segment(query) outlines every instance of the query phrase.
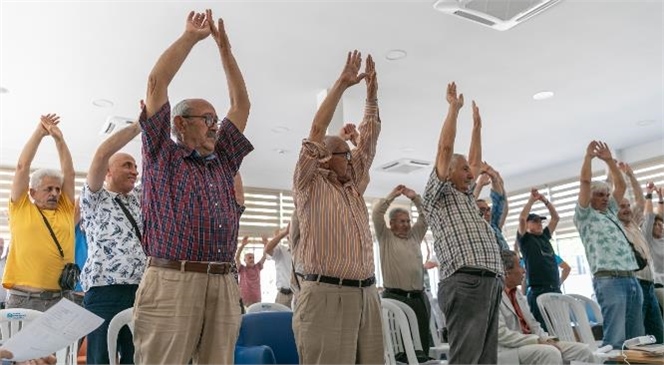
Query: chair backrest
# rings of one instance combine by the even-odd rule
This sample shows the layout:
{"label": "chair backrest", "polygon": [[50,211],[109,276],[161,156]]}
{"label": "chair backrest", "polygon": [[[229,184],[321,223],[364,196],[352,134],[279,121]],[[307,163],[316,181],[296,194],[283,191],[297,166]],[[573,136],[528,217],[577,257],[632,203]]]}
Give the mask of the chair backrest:
{"label": "chair backrest", "polygon": [[409,364],[414,365],[419,364],[415,351],[410,329],[410,325],[406,315],[401,308],[391,300],[381,299],[383,323],[383,332],[386,363],[390,365],[396,364],[395,354],[401,352],[406,353]]}
{"label": "chair backrest", "polygon": [[291,308],[279,303],[260,302],[252,304],[248,307],[246,313],[268,312],[273,311],[280,311],[284,312],[287,311],[292,311]]}
{"label": "chair backrest", "polygon": [[[549,329],[551,333],[565,341],[577,342],[577,336],[579,341],[589,345],[590,349],[594,352],[597,348],[597,344],[592,333],[592,330],[585,307],[585,302],[574,297],[557,293],[549,293],[540,295],[537,299],[538,304]],[[576,329],[576,337],[573,329]]]}
{"label": "chair backrest", "polygon": [[107,334],[107,346],[109,361],[109,365],[117,365],[117,339],[120,331],[126,324],[133,335],[134,330],[133,315],[133,307],[123,310],[114,316],[109,323]]}
{"label": "chair backrest", "polygon": [[[10,338],[21,330],[32,321],[40,317],[43,313],[36,310],[20,308],[13,308],[0,310],[0,341],[3,342]],[[78,341],[75,342],[56,352],[57,364],[60,365],[74,365],[77,363]]]}
{"label": "chair backrest", "polygon": [[597,302],[592,299],[579,294],[566,294],[577,299],[583,302],[585,306],[586,312],[588,316],[589,321],[598,324],[603,324],[603,317],[601,312],[601,308]]}
{"label": "chair backrest", "polygon": [[240,331],[237,341],[237,346],[243,346],[247,347],[264,345],[269,346],[273,351],[277,364],[300,364],[292,328],[292,319],[293,311],[288,311],[268,311],[249,313],[242,316]]}
{"label": "chair backrest", "polygon": [[423,350],[421,339],[419,332],[419,326],[417,316],[412,308],[405,303],[397,300],[391,299],[383,298],[380,300],[387,300],[392,302],[400,308],[405,314],[409,324],[415,350]]}

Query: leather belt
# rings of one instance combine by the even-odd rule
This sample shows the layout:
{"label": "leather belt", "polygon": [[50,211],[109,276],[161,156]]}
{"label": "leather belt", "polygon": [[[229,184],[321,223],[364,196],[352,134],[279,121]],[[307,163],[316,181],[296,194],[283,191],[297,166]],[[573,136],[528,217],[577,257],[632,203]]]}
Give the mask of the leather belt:
{"label": "leather belt", "polygon": [[593,277],[597,278],[606,277],[633,277],[635,276],[633,271],[629,271],[609,270],[601,270],[593,274]]}
{"label": "leather belt", "polygon": [[231,263],[221,262],[204,262],[181,260],[183,261],[177,261],[152,257],[148,257],[148,266],[151,266],[176,270],[187,272],[193,272],[224,275],[231,272]]}
{"label": "leather belt", "polygon": [[18,296],[27,297],[28,299],[33,298],[37,298],[43,300],[49,300],[62,297],[64,292],[60,291],[50,291],[30,292],[14,289],[9,289],[8,291],[10,295],[14,295]]}
{"label": "leather belt", "polygon": [[293,293],[291,289],[289,288],[278,288],[278,291],[282,294],[287,295],[291,295]]}
{"label": "leather belt", "polygon": [[659,283],[655,283],[654,286],[656,288],[664,288],[664,285]]}
{"label": "leather belt", "polygon": [[494,277],[492,278],[500,277],[501,275],[492,271],[486,269],[476,268],[467,267],[463,267],[459,269],[454,273],[461,273],[466,274],[483,277]]}
{"label": "leather belt", "polygon": [[408,298],[410,298],[421,297],[423,293],[423,290],[417,290],[409,291],[393,288],[385,288],[384,290],[385,292]]}
{"label": "leather belt", "polygon": [[315,274],[307,274],[303,276],[303,280],[308,281],[313,281],[336,285],[354,287],[367,287],[373,285],[375,282],[375,276],[362,280],[344,279]]}

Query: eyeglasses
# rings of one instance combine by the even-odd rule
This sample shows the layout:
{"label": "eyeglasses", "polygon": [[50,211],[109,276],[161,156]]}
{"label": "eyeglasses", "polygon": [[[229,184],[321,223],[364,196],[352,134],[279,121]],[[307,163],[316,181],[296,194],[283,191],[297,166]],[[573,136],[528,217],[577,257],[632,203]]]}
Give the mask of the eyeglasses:
{"label": "eyeglasses", "polygon": [[193,118],[203,118],[205,123],[205,124],[208,128],[214,126],[212,125],[216,125],[220,124],[220,121],[218,117],[210,114],[205,114],[207,115],[199,115],[181,116],[186,119]]}
{"label": "eyeglasses", "polygon": [[492,211],[490,207],[480,207],[479,209],[480,213],[484,213]]}
{"label": "eyeglasses", "polygon": [[346,160],[349,161],[350,161],[352,156],[350,151],[346,151],[344,152],[333,152],[332,155],[344,155]]}

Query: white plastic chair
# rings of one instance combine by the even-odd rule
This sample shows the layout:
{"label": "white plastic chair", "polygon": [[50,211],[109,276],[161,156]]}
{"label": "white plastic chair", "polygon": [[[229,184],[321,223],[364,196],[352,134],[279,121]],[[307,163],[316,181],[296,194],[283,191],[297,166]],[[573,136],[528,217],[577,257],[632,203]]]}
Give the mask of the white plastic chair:
{"label": "white plastic chair", "polygon": [[276,303],[262,302],[252,304],[248,307],[246,313],[264,312],[275,311],[292,311],[290,308],[282,304]]}
{"label": "white plastic chair", "polygon": [[413,340],[411,335],[410,326],[406,315],[398,305],[394,303],[394,300],[382,299],[381,302],[383,322],[383,331],[385,354],[385,360],[387,365],[396,365],[395,353],[405,352],[408,360],[408,364],[413,365],[419,365],[416,355]]}
{"label": "white plastic chair", "polygon": [[133,314],[133,307],[124,310],[115,315],[109,323],[107,334],[107,346],[109,362],[110,365],[117,365],[117,339],[120,331],[126,324],[133,335],[134,331]]}
{"label": "white plastic chair", "polygon": [[448,358],[450,349],[449,343],[444,342],[443,333],[446,324],[445,321],[445,317],[440,308],[437,300],[427,290],[426,294],[430,303],[431,313],[429,324],[430,331],[433,343],[430,347],[429,356],[436,359],[440,359],[443,354]]}
{"label": "white plastic chair", "polygon": [[[21,330],[32,321],[40,317],[44,313],[36,310],[20,308],[13,308],[0,310],[0,342],[3,342],[10,338]],[[75,342],[56,352],[57,365],[76,365],[77,361],[78,341]]]}
{"label": "white plastic chair", "polygon": [[603,324],[603,318],[599,304],[594,300],[579,294],[566,294],[583,302],[586,308],[586,311],[590,310],[593,315],[595,319],[595,323],[599,324]]}

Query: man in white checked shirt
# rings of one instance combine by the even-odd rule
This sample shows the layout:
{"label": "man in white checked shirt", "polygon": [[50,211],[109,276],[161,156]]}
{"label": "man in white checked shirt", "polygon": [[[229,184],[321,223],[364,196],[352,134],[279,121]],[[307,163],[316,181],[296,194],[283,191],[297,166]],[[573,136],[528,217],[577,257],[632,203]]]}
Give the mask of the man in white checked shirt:
{"label": "man in white checked shirt", "polygon": [[492,227],[480,214],[473,195],[474,179],[480,171],[482,161],[481,146],[481,120],[478,108],[473,101],[473,127],[468,162],[463,155],[454,154],[454,145],[456,134],[458,114],[464,103],[463,94],[457,96],[456,83],[450,83],[447,88],[447,98],[449,110],[441,131],[435,165],[424,194],[424,213],[435,238],[434,247],[440,266],[440,279],[438,297],[440,306],[446,317],[450,347],[449,364],[471,364],[476,363],[495,364],[497,360],[497,337],[499,308],[503,284],[501,276],[503,269],[498,245]]}

